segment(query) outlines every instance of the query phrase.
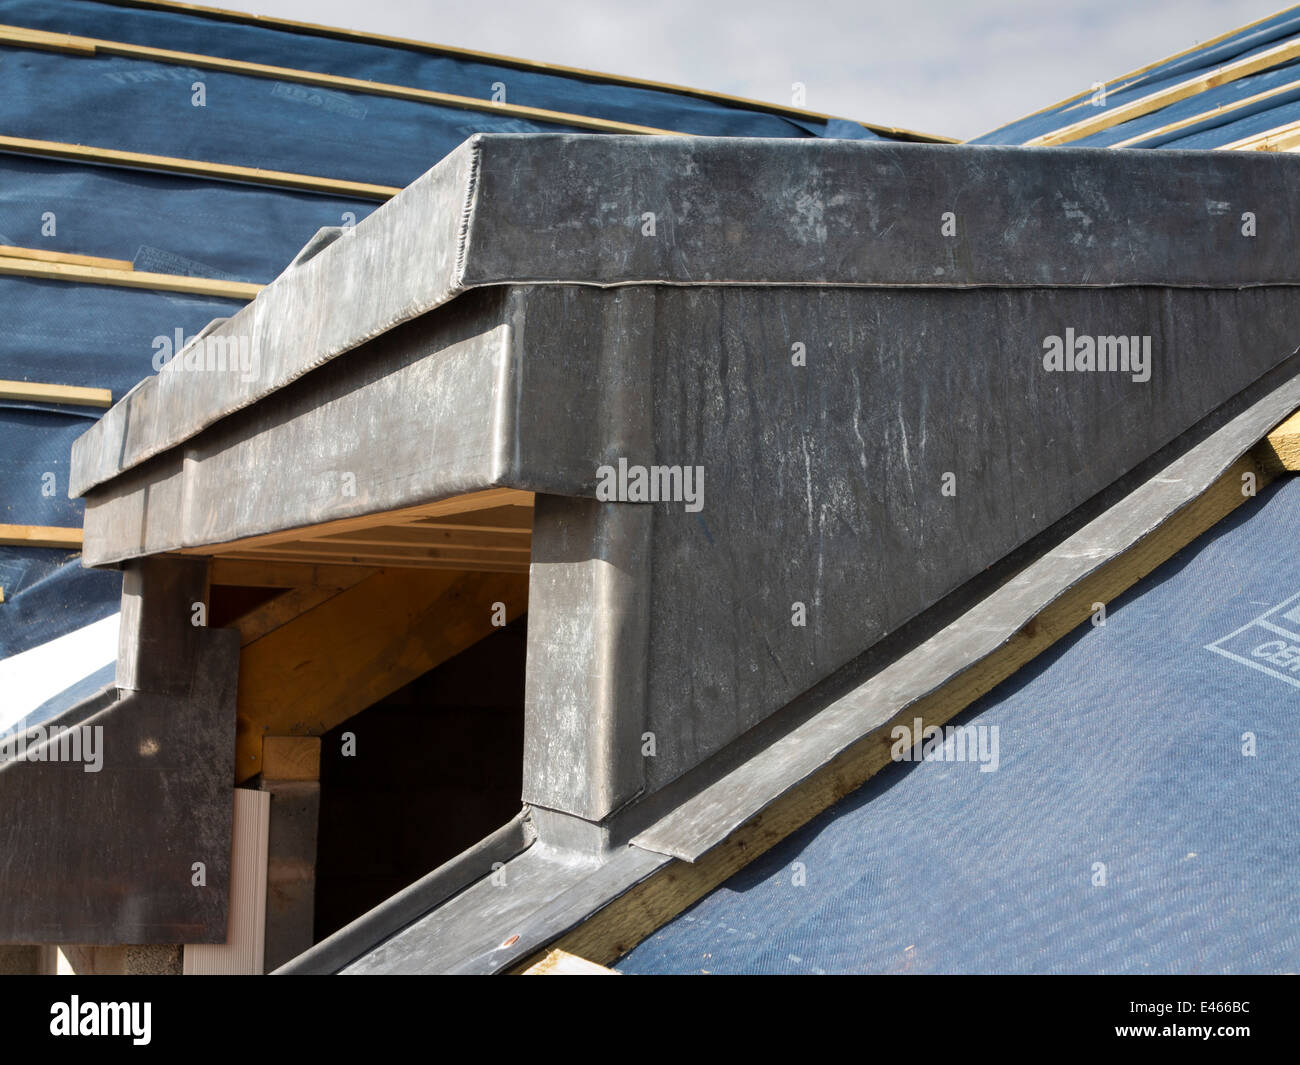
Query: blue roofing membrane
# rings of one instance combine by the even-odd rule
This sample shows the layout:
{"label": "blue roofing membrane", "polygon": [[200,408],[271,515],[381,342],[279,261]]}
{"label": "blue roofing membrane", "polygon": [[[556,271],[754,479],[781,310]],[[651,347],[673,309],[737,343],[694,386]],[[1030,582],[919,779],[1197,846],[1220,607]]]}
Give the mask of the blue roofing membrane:
{"label": "blue roofing membrane", "polygon": [[[495,85],[501,84],[509,103],[700,135],[787,137],[828,135],[823,120],[774,114],[763,110],[675,92],[619,83],[595,75],[585,77],[453,54],[437,54],[375,42],[347,40],[205,17],[197,12],[141,9],[87,0],[0,0],[0,23],[324,73],[484,99],[492,97]],[[389,102],[373,95],[310,89],[297,101],[292,94],[277,97],[274,81],[225,76],[261,85],[262,104],[284,120],[294,111],[303,112],[302,125],[315,125],[328,137],[342,129],[373,138],[368,121],[350,121],[349,111],[382,113]],[[417,168],[406,180],[411,180],[474,131],[549,131],[557,126],[482,112],[456,111],[429,119],[430,129],[440,123],[469,127],[448,148],[429,158],[415,141],[403,144]],[[82,77],[77,71],[92,70],[91,82],[108,94],[126,86],[92,67],[94,63],[122,63],[124,73],[139,61],[111,59],[89,60],[91,67],[73,65],[70,59],[63,64],[68,78]],[[834,136],[875,136],[853,122],[832,132]],[[423,104],[405,104],[408,108],[443,111]],[[142,68],[168,69],[159,64],[141,63]]]}
{"label": "blue roofing membrane", "polygon": [[[526,132],[580,128],[515,116],[117,56],[87,56],[0,44],[0,134],[399,187],[409,183],[475,132]],[[379,205],[373,200],[11,153],[0,153],[0,245],[126,260],[138,271],[262,283],[271,281],[320,227],[360,222]],[[0,0],[0,24],[402,85],[486,100],[504,91],[505,102],[693,134],[878,139],[859,123],[771,113],[761,108],[497,61],[230,21],[193,12],[139,8],[92,0]],[[111,389],[115,400],[154,371],[155,338],[192,337],[214,317],[229,316],[243,304],[233,299],[0,275],[0,378]],[[0,400],[0,524],[80,526],[83,503],[66,497],[70,445],[100,411]],[[68,552],[0,546],[0,660],[115,611],[121,582],[116,573],[86,573]],[[204,83],[203,106],[195,106],[195,81]]]}
{"label": "blue roofing membrane", "polygon": [[[1216,148],[1258,133],[1269,131],[1300,118],[1295,102],[1300,98],[1300,59],[1280,57],[1277,63],[1262,71],[1209,88],[1108,129],[1068,141],[1076,146],[1107,146],[1134,138],[1131,147]],[[1019,145],[1181,84],[1230,63],[1256,57],[1300,38],[1300,7],[1294,7],[1228,36],[1225,40],[1162,63],[1138,75],[1118,78],[1106,83],[1104,103],[1091,92],[1025,117],[972,140],[973,144]],[[1222,111],[1251,96],[1278,89],[1277,95],[1243,107]],[[1162,134],[1153,134],[1157,129],[1201,115],[1200,121]]]}
{"label": "blue roofing membrane", "polygon": [[1104,627],[1084,624],[953,722],[998,731],[996,770],[982,771],[980,762],[931,760],[890,765],[863,787],[764,855],[615,964],[627,973],[1268,973],[1300,970],[1300,794],[1295,775],[1300,757],[1300,562],[1292,546],[1300,520],[1300,483],[1292,477],[1264,491],[1111,605]]}

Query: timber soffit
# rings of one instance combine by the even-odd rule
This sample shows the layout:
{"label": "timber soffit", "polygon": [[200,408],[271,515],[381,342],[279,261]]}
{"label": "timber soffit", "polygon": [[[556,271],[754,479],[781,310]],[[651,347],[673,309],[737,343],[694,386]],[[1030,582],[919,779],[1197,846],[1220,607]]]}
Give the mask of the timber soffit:
{"label": "timber soffit", "polygon": [[509,489],[495,489],[461,495],[426,504],[276,532],[232,542],[182,549],[179,553],[216,556],[228,561],[279,562],[359,566],[435,568],[482,572],[528,573],[531,551],[533,493]]}

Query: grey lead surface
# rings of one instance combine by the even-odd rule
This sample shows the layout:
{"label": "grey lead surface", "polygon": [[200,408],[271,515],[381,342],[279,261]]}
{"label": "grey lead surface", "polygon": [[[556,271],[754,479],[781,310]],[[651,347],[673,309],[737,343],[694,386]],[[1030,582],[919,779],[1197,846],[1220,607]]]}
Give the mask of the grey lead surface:
{"label": "grey lead surface", "polygon": [[[559,927],[582,906],[614,893],[667,857],[629,858],[617,830],[665,793],[731,750],[814,688],[1117,486],[1155,456],[1268,380],[1275,390],[1294,374],[1297,283],[1292,192],[1300,159],[1217,155],[537,136],[475,139],[356,229],[321,244],[212,337],[251,336],[259,367],[249,378],[168,366],[78,442],[76,483],[87,491],[85,560],[94,565],[385,511],[497,486],[536,492],[530,582],[523,800],[540,811],[538,844],[512,863],[537,890],[516,895],[479,883],[446,904],[446,920]],[[676,855],[697,855],[785,780],[777,773],[642,837]],[[620,465],[698,471],[699,502],[600,498],[603,470]],[[444,924],[430,918],[465,964],[487,966],[479,935]],[[1268,221],[1247,236],[1240,217],[1249,211]]]}
{"label": "grey lead surface", "polygon": [[[212,328],[211,340],[247,344],[255,372],[214,374],[198,388],[178,356],[112,408],[75,449],[69,494],[78,496],[331,360],[473,287],[511,283],[884,286],[1224,286],[1297,284],[1295,195],[1300,161],[1281,153],[1116,152],[1103,149],[1038,149],[718,138],[671,139],[544,134],[475,136],[344,236],[287,270],[248,307]],[[1244,213],[1256,215],[1255,236],[1242,235]]]}
{"label": "grey lead surface", "polygon": [[1300,376],[1295,376],[1190,450],[1134,492],[1036,561],[962,617],[739,767],[673,810],[669,815],[631,840],[635,845],[694,862],[736,828],[840,754],[885,725],[897,715],[997,650],[1071,587],[1119,556],[1203,493],[1238,458],[1300,404]]}

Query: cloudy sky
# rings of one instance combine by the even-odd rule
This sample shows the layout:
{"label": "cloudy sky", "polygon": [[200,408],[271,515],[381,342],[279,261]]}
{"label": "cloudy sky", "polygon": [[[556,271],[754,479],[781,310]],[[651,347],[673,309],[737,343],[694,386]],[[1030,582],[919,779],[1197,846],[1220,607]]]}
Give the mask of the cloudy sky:
{"label": "cloudy sky", "polygon": [[213,5],[688,85],[788,104],[793,81],[806,84],[808,109],[963,138],[972,137],[1071,94],[1278,10],[1277,0],[872,0],[349,0],[207,0]]}

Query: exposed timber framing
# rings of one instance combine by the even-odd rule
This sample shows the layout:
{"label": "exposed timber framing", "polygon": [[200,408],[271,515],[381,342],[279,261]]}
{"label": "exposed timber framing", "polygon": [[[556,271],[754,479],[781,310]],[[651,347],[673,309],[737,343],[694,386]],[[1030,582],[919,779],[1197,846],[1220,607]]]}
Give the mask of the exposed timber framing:
{"label": "exposed timber framing", "polygon": [[[238,618],[232,625],[240,631],[241,647],[245,647],[338,594],[345,589],[325,586],[290,588]],[[374,574],[376,570],[363,570],[344,583],[349,587],[363,579]]]}
{"label": "exposed timber framing", "polygon": [[533,493],[511,489],[491,489],[407,508],[333,521],[309,527],[285,530],[236,541],[182,550],[182,554],[216,556],[224,561],[284,562],[378,568],[394,567],[513,573],[527,573],[530,559]]}
{"label": "exposed timber framing", "polygon": [[268,736],[263,738],[263,776],[265,780],[288,782],[318,782],[320,778],[321,742],[318,737],[302,736]]}
{"label": "exposed timber framing", "polygon": [[527,609],[528,575],[405,569],[379,572],[336,594],[243,647],[239,674],[235,781],[243,782],[262,770],[264,735],[320,735],[495,631],[494,605],[503,602],[507,618],[517,617]]}

